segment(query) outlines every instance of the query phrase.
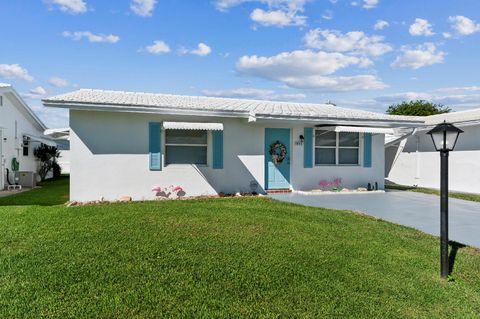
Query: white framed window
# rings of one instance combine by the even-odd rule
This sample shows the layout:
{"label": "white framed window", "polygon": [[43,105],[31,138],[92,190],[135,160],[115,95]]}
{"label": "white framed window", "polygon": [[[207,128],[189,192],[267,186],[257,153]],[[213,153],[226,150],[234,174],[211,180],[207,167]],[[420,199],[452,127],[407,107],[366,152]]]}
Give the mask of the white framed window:
{"label": "white framed window", "polygon": [[360,133],[344,132],[337,132],[319,129],[315,131],[315,142],[314,146],[315,150],[315,165],[319,166],[323,165],[327,166],[346,165],[360,165]]}
{"label": "white framed window", "polygon": [[29,146],[30,142],[28,137],[24,136],[23,139],[22,146],[23,152],[23,156],[29,156]]}
{"label": "white framed window", "polygon": [[165,165],[176,164],[188,164],[207,165],[208,133],[206,130],[189,130],[167,129],[165,132]]}

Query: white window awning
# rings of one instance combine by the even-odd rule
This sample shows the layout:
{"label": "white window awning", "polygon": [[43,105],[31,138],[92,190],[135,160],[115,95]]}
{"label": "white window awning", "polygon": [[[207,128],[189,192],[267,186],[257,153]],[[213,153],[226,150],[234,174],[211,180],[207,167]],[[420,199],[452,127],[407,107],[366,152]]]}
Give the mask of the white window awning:
{"label": "white window awning", "polygon": [[189,122],[163,122],[163,128],[165,129],[178,130],[204,130],[223,131],[223,124],[221,123],[211,123]]}
{"label": "white window awning", "polygon": [[45,138],[32,135],[28,134],[23,134],[24,138],[27,137],[29,140],[42,143],[49,146],[57,146],[57,144],[52,140]]}
{"label": "white window awning", "polygon": [[336,132],[343,132],[362,133],[383,134],[394,134],[394,129],[390,128],[384,128],[368,127],[348,126],[334,126],[336,127],[332,127],[332,130]]}

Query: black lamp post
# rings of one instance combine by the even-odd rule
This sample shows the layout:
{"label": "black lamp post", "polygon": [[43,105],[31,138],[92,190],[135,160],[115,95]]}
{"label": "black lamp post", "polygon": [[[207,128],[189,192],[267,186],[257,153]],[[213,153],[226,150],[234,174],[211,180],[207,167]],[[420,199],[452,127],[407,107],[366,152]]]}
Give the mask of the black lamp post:
{"label": "black lamp post", "polygon": [[431,136],[433,142],[436,150],[440,152],[441,158],[441,184],[440,188],[441,194],[441,203],[440,207],[441,213],[440,219],[441,223],[440,227],[441,249],[441,277],[446,279],[449,274],[448,240],[448,160],[449,152],[454,150],[459,134],[464,132],[462,130],[449,123],[445,123],[438,124],[438,125],[427,133]]}

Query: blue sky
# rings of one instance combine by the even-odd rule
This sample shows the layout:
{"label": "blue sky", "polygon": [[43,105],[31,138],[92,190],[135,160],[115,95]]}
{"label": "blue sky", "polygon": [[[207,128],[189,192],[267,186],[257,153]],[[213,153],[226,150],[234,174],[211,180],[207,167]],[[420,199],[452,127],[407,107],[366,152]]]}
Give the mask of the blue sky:
{"label": "blue sky", "polygon": [[20,1],[0,0],[0,26],[3,31],[0,52],[0,81],[13,84],[49,127],[68,126],[67,112],[41,107],[41,98],[81,88],[92,88],[181,94],[313,102],[331,101],[340,106],[383,112],[391,103],[420,98],[448,105],[456,110],[480,107],[480,58],[480,2],[476,0],[250,0],[121,0],[111,1],[89,0],[30,0]]}

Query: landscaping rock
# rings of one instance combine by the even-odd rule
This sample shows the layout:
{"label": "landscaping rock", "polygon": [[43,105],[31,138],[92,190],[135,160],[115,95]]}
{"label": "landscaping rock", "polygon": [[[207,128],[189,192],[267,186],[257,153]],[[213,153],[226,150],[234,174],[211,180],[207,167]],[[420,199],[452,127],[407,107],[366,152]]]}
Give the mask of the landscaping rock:
{"label": "landscaping rock", "polygon": [[130,202],[132,201],[132,197],[128,196],[123,196],[119,198],[119,202]]}
{"label": "landscaping rock", "polygon": [[66,207],[68,207],[77,206],[78,204],[78,202],[74,201],[70,201],[66,203]]}
{"label": "landscaping rock", "polygon": [[347,188],[344,188],[340,191],[343,192],[351,192],[351,190]]}
{"label": "landscaping rock", "polygon": [[368,189],[364,187],[361,187],[357,188],[357,191],[360,192],[367,192],[368,190]]}

